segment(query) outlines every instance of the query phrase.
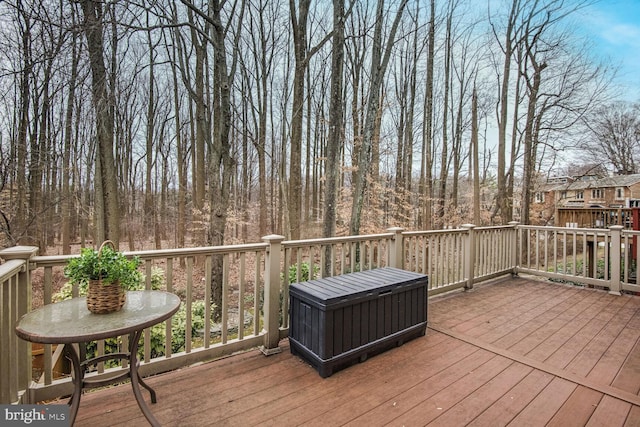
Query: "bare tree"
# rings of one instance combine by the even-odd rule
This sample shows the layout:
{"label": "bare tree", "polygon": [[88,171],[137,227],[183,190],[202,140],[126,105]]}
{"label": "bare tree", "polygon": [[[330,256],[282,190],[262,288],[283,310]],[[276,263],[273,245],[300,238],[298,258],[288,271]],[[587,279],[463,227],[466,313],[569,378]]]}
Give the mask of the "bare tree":
{"label": "bare tree", "polygon": [[[511,221],[512,217],[512,204],[508,196],[506,172],[506,152],[507,128],[509,97],[509,90],[511,71],[512,58],[518,30],[516,26],[521,7],[521,0],[512,0],[503,36],[503,43],[499,42],[501,37],[493,23],[491,23],[494,34],[497,40],[500,44],[503,54],[503,68],[501,77],[500,98],[497,105],[498,139],[497,189],[496,198],[496,212],[499,212],[503,222]],[[489,10],[489,18],[493,14]]]}
{"label": "bare tree", "polygon": [[605,159],[615,173],[622,174],[640,173],[639,163],[640,159],[640,107],[637,103],[617,102],[601,108],[584,120],[591,132],[590,136],[583,142],[582,147],[596,164],[601,164]]}
{"label": "bare tree", "polygon": [[[214,245],[223,245],[227,220],[227,210],[229,205],[230,187],[234,161],[231,155],[231,131],[232,127],[231,112],[231,89],[235,73],[238,56],[238,42],[242,27],[238,27],[234,37],[231,42],[231,56],[227,50],[225,26],[222,21],[223,13],[222,7],[223,3],[216,0],[210,2],[211,38],[214,50],[214,66],[213,99],[216,106],[216,114],[214,122],[214,139],[209,167],[210,181],[210,190],[209,201],[211,208],[209,223],[208,243]],[[216,305],[216,319],[220,316],[221,312],[223,269],[223,260],[221,256],[213,259],[212,274],[213,279],[212,286],[213,301]],[[237,19],[241,22],[244,15],[245,1],[241,0],[237,7]],[[226,63],[228,55],[232,60],[231,64]]]}
{"label": "bare tree", "polygon": [[249,36],[247,51],[248,55],[244,55],[240,58],[244,79],[254,81],[247,84],[254,88],[246,96],[252,97],[249,116],[253,118],[254,128],[254,136],[251,140],[255,149],[258,167],[259,235],[264,236],[268,231],[268,220],[269,205],[267,196],[269,185],[267,173],[268,143],[269,128],[268,124],[271,87],[274,75],[277,48],[283,30],[276,25],[271,25],[280,22],[280,2],[261,0],[247,3],[247,28],[246,32]]}
{"label": "bare tree", "polygon": [[73,134],[73,115],[76,99],[76,90],[78,75],[78,67],[80,59],[80,51],[77,41],[77,34],[73,34],[71,41],[71,53],[72,59],[64,125],[64,141],[62,165],[62,197],[61,216],[62,220],[61,229],[61,233],[63,254],[70,254],[71,230],[71,216],[74,198],[71,189],[72,176],[71,169],[72,138]]}
{"label": "bare tree", "polygon": [[[323,227],[323,237],[330,237],[335,236],[336,230],[336,207],[338,192],[338,181],[342,165],[340,159],[340,152],[343,145],[343,93],[344,35],[344,0],[333,0],[333,29],[331,71],[331,81],[329,115],[329,126],[326,147],[327,154],[326,158]],[[323,267],[328,275],[331,263],[327,256],[327,263]]]}
{"label": "bare tree", "polygon": [[379,115],[381,90],[385,72],[389,62],[399,24],[408,1],[402,0],[398,8],[385,44],[383,44],[384,0],[379,0],[377,4],[376,20],[373,40],[371,64],[371,83],[369,89],[369,97],[366,108],[362,142],[358,152],[358,168],[354,185],[352,208],[351,212],[350,233],[357,236],[360,231],[362,209],[363,209],[365,191],[367,187],[366,183],[372,162],[372,152],[373,140]]}
{"label": "bare tree", "polygon": [[87,43],[87,47],[92,77],[92,86],[93,102],[96,120],[96,136],[98,144],[98,150],[96,158],[96,182],[97,192],[96,199],[101,203],[96,206],[96,240],[101,241],[109,239],[119,246],[120,209],[118,198],[118,183],[114,158],[114,141],[113,93],[107,85],[110,80],[104,60],[105,46],[103,37],[104,29],[103,21],[105,13],[103,3],[90,0],[81,0],[81,4],[84,17],[83,25]]}
{"label": "bare tree", "polygon": [[423,129],[422,138],[423,142],[422,149],[420,183],[421,205],[422,203],[420,226],[427,229],[432,229],[432,209],[433,187],[432,181],[433,161],[433,126],[434,76],[435,40],[435,0],[430,0],[430,7],[427,40],[427,54],[426,69],[425,90],[423,112]]}
{"label": "bare tree", "polygon": [[395,119],[397,141],[395,175],[395,223],[401,226],[407,226],[411,218],[412,209],[411,204],[412,200],[414,141],[415,126],[414,121],[416,110],[417,92],[418,58],[422,51],[422,44],[419,40],[419,7],[416,3],[416,9],[410,13],[410,26],[406,31],[411,33],[413,37],[408,37],[400,41],[401,45],[400,52],[392,68],[393,88],[398,108]]}
{"label": "bare tree", "polygon": [[292,110],[291,115],[290,170],[288,193],[289,234],[292,239],[299,239],[302,215],[302,143],[303,117],[305,94],[305,77],[310,59],[318,52],[327,41],[331,39],[331,34],[326,35],[317,45],[310,48],[307,45],[307,24],[310,10],[311,0],[302,0],[296,5],[295,0],[290,0],[290,14],[293,37],[295,64],[294,72]]}
{"label": "bare tree", "polygon": [[480,206],[480,184],[479,161],[479,147],[478,124],[479,120],[478,115],[478,98],[475,84],[474,84],[472,96],[471,142],[472,150],[473,182],[473,216],[475,225],[481,225]]}
{"label": "bare tree", "polygon": [[14,245],[19,241],[14,234],[23,233],[28,223],[26,202],[27,190],[27,157],[28,153],[27,146],[29,123],[29,109],[31,93],[29,84],[31,77],[33,65],[31,50],[32,39],[31,34],[32,20],[29,13],[23,8],[21,1],[16,9],[16,20],[20,33],[21,71],[19,75],[19,105],[17,109],[17,131],[12,150],[12,157],[16,159],[15,172],[15,179],[17,192],[16,209],[15,216],[16,220],[13,226],[13,232],[11,236]]}

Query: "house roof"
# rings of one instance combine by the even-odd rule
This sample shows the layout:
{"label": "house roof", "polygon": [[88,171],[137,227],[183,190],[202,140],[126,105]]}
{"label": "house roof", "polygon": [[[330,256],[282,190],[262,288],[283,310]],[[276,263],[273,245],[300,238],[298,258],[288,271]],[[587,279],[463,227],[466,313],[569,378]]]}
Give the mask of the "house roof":
{"label": "house roof", "polygon": [[609,177],[602,178],[599,180],[597,182],[600,187],[614,187],[629,186],[640,182],[640,174],[633,174],[631,175],[624,175]]}
{"label": "house roof", "polygon": [[626,187],[627,187],[640,182],[640,174],[634,174],[630,175],[621,175],[585,181],[579,180],[571,183],[558,185],[551,189],[557,191],[573,190],[577,190],[595,188]]}

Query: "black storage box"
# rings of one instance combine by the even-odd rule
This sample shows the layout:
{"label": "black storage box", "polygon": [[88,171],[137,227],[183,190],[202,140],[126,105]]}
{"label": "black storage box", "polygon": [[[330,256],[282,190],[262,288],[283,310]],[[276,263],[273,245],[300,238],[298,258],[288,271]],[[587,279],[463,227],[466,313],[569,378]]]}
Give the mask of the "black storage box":
{"label": "black storage box", "polygon": [[363,361],[369,356],[380,352],[414,338],[425,335],[427,322],[428,276],[390,267],[376,269],[291,284],[290,289],[290,321],[289,338],[291,352],[310,363],[322,377],[328,377],[334,372],[358,360]]}

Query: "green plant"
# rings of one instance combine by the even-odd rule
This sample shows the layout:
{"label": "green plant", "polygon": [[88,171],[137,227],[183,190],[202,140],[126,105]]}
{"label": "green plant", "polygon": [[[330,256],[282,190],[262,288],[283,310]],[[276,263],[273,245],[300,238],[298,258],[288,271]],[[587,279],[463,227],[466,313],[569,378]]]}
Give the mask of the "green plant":
{"label": "green plant", "polygon": [[288,283],[294,283],[311,280],[317,277],[320,269],[318,265],[313,265],[313,274],[310,275],[310,267],[309,263],[300,263],[300,278],[297,277],[298,265],[296,264],[289,266],[288,273]]}
{"label": "green plant", "polygon": [[108,284],[118,282],[126,290],[132,290],[137,288],[142,280],[142,274],[138,269],[140,262],[138,257],[128,258],[108,245],[104,245],[98,250],[90,248],[83,248],[79,257],[70,259],[64,269],[65,276],[69,279],[71,284],[77,284],[83,291],[88,286],[89,280],[100,280],[104,284]]}
{"label": "green plant", "polygon": [[[172,340],[171,344],[173,353],[184,351],[186,340],[186,305],[182,303],[180,309],[172,318],[171,329]],[[150,358],[159,357],[165,355],[166,321],[150,327]],[[191,318],[192,324],[191,339],[199,339],[199,331],[204,330],[205,318],[205,301],[193,301],[191,308]],[[162,268],[152,267],[150,276],[151,288],[155,290],[160,289],[165,280]],[[73,286],[71,282],[67,282],[58,292],[53,295],[53,301],[58,302],[73,297]],[[105,353],[114,353],[120,351],[121,341],[119,337],[104,339]],[[86,343],[86,357],[90,359],[98,355],[96,341]],[[141,272],[137,281],[130,290],[143,290],[147,278]],[[79,296],[86,295],[88,281],[84,285],[79,282]],[[112,360],[108,360],[104,363],[107,368],[118,366],[119,362]],[[138,354],[141,359],[144,355],[143,338],[141,338]]]}
{"label": "green plant", "polygon": [[[52,298],[53,302],[59,302],[73,297],[73,286],[72,282],[67,282],[62,286],[58,292],[54,293]],[[164,273],[162,269],[154,266],[151,270],[151,274],[150,281],[152,290],[159,290],[164,282]],[[143,290],[146,282],[146,276],[144,273],[140,273],[138,282],[132,285],[128,290]],[[87,294],[87,288],[88,282],[79,283],[78,296],[84,296]]]}

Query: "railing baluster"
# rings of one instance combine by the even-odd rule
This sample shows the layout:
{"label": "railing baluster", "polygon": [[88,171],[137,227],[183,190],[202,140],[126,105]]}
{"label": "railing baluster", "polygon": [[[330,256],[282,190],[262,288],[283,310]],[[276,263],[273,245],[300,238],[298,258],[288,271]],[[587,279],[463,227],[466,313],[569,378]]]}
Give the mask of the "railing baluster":
{"label": "railing baluster", "polygon": [[186,296],[185,307],[186,311],[185,332],[185,352],[190,353],[192,349],[192,299],[193,277],[193,270],[194,258],[190,255],[186,260],[187,263],[186,268]]}
{"label": "railing baluster", "polygon": [[[18,318],[18,288],[19,284],[17,275],[14,279],[10,280],[9,293],[8,291],[9,310],[8,310],[10,319]],[[18,350],[17,342],[18,338],[15,334],[9,334],[9,346],[8,344],[9,362],[9,366],[17,366],[17,361],[20,356]],[[18,389],[17,376],[12,376],[10,382],[10,397],[12,401],[16,401],[18,397]]]}
{"label": "railing baluster", "polygon": [[[146,328],[143,333],[144,337],[143,339],[144,357],[145,362],[148,362],[151,358],[151,332],[150,328]],[[145,290],[152,290],[152,285],[151,281],[152,277],[152,260],[148,259],[144,261],[145,269]]]}
{"label": "railing baluster", "polygon": [[[4,308],[4,307],[8,306],[8,295],[9,281],[13,279],[14,276],[10,276],[9,278],[5,279],[0,282],[0,307],[2,307],[2,312],[0,312],[0,348],[5,349],[10,349],[9,338],[9,334],[13,332],[10,326],[10,320],[9,311]],[[14,368],[10,365],[7,351],[0,351],[0,374],[2,374],[3,378],[12,379],[8,374]],[[9,381],[0,381],[0,403],[7,403],[11,402],[9,388]]]}
{"label": "railing baluster", "polygon": [[221,340],[222,344],[226,344],[228,340],[228,331],[229,327],[228,320],[229,322],[228,313],[229,306],[228,308],[229,291],[228,280],[229,258],[229,254],[225,254],[223,257],[222,276],[222,281],[221,285],[222,289],[221,331]]}
{"label": "railing baluster", "polygon": [[553,262],[552,271],[557,274],[557,255],[558,251],[557,242],[557,233],[553,230],[551,234],[552,235],[553,245],[553,251],[552,258]]}
{"label": "railing baluster", "polygon": [[526,247],[527,255],[527,268],[531,268],[531,255],[532,251],[531,238],[532,231],[530,230],[526,230],[527,243]]}
{"label": "railing baluster", "polygon": [[[422,269],[419,271],[423,274],[427,274],[428,268],[428,264],[427,266],[428,260],[428,240],[426,237],[422,237],[419,239],[421,243],[422,241],[421,248],[421,257],[422,257],[421,261]],[[418,240],[418,238],[415,239]]]}
{"label": "railing baluster", "polygon": [[319,247],[320,255],[320,259],[319,266],[320,264],[319,273],[319,278],[324,278],[324,268],[326,260],[326,256],[327,246],[331,251],[331,245],[322,245]]}
{"label": "railing baluster", "polygon": [[244,252],[240,254],[239,280],[238,289],[238,304],[237,302],[238,310],[238,339],[240,340],[244,338],[244,298],[246,281],[245,277],[246,269],[246,255]]}
{"label": "railing baluster", "polygon": [[[16,285],[17,280],[17,276],[13,276],[3,283],[2,290],[2,310],[0,323],[5,331],[3,335],[1,344],[4,351],[1,351],[2,357],[3,372],[10,372],[15,365],[15,350],[12,346],[12,326],[14,314],[12,313],[13,303],[12,299],[13,289]],[[3,391],[2,396],[3,402],[14,402],[16,399],[16,389],[14,381],[18,378],[12,375],[7,378],[8,379],[2,388]]]}
{"label": "railing baluster", "polygon": [[[261,268],[261,257],[259,251],[256,254],[256,265],[254,278],[253,313],[254,311],[253,335],[258,337],[260,329],[260,302],[261,286],[262,282],[260,272]],[[287,278],[285,274],[285,285],[287,282]],[[285,267],[286,265],[286,256],[285,258]]]}
{"label": "railing baluster", "polygon": [[297,261],[296,268],[296,282],[301,282],[302,280],[301,275],[302,261],[303,263],[302,252],[302,248],[301,250],[300,248],[296,250],[296,263]]}
{"label": "railing baluster", "polygon": [[315,246],[311,246],[309,247],[308,262],[308,270],[309,268],[308,280],[312,280],[314,277],[314,266]]}
{"label": "railing baluster", "polygon": [[603,234],[604,252],[604,258],[605,262],[603,263],[604,271],[604,279],[608,281],[611,277],[610,272],[610,263],[607,261],[611,258],[609,257],[611,236],[605,234],[604,236]]}
{"label": "railing baluster", "polygon": [[627,232],[623,233],[624,240],[624,265],[623,263],[624,271],[624,284],[629,285],[631,280],[631,272],[633,261],[633,255],[632,251],[636,248],[632,248],[632,247],[633,235],[627,234]]}
{"label": "railing baluster", "polygon": [[[164,345],[165,349],[165,357],[167,358],[171,357],[172,353],[172,343],[173,339],[172,332],[172,318],[169,318],[165,323],[165,341]],[[166,271],[165,269],[166,288],[167,292],[173,293],[173,259],[173,257],[166,258]]]}
{"label": "railing baluster", "polygon": [[[44,385],[50,385],[53,381],[53,375],[52,344],[42,344],[43,352],[42,358],[43,366]],[[53,299],[52,292],[53,287],[52,282],[52,275],[53,269],[50,265],[44,268],[43,299],[43,304],[51,304]],[[77,285],[74,286],[77,290]]]}

